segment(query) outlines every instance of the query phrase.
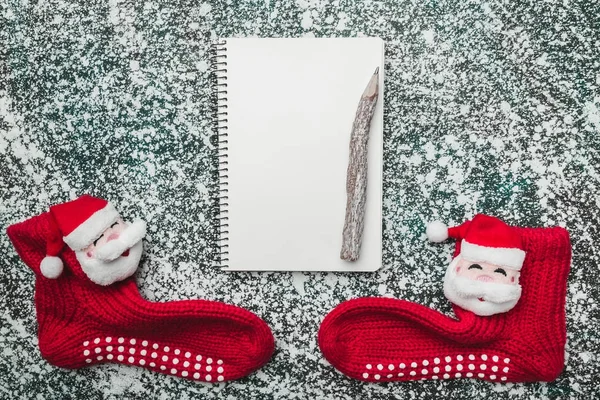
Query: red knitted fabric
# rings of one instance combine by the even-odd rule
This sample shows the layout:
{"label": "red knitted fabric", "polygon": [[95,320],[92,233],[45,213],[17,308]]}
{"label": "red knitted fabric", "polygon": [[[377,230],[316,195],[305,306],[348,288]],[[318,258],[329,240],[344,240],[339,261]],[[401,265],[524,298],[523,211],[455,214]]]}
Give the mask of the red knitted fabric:
{"label": "red knitted fabric", "polygon": [[397,381],[425,379],[477,378],[495,382],[551,381],[557,378],[564,366],[564,349],[566,338],[565,305],[567,276],[570,268],[571,249],[568,232],[561,228],[515,228],[522,236],[524,248],[527,253],[521,273],[522,296],[516,306],[507,313],[481,317],[454,305],[456,320],[427,307],[402,300],[386,298],[359,298],[342,303],[328,314],[321,325],[318,338],[319,345],[326,359],[336,368],[350,377],[367,381]]}
{"label": "red knitted fabric", "polygon": [[77,262],[74,252],[66,247],[61,256],[67,268],[58,279],[48,279],[41,275],[39,264],[46,254],[46,242],[50,228],[49,214],[45,213],[7,228],[7,233],[22,260],[34,271],[36,276],[35,297],[38,325],[39,347],[43,357],[56,366],[67,368],[77,368],[104,362],[114,362],[144,367],[155,371],[201,381],[218,382],[236,379],[247,375],[268,362],[274,350],[274,341],[271,331],[264,321],[247,310],[215,301],[195,300],[174,301],[162,303],[150,302],[142,298],[132,277],[105,287],[95,284],[88,279]]}

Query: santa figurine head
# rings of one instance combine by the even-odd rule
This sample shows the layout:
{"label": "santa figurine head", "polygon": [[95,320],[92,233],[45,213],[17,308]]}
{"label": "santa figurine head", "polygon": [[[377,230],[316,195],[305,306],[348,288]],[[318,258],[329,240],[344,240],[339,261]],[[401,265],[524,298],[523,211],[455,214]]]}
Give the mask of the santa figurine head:
{"label": "santa figurine head", "polygon": [[142,239],[146,232],[146,225],[144,221],[139,220],[132,223],[125,223],[120,217],[114,206],[105,200],[86,195],[84,195],[74,200],[50,207],[51,222],[53,232],[47,240],[46,256],[42,261],[40,268],[43,275],[48,278],[55,279],[59,277],[63,270],[63,262],[59,256],[65,244],[74,251],[83,271],[92,282],[105,286],[127,278],[133,274],[137,269],[142,252]]}
{"label": "santa figurine head", "polygon": [[499,219],[478,213],[472,220],[451,228],[438,221],[431,223],[427,226],[427,237],[434,242],[441,242],[450,237],[460,241],[460,252],[449,265],[444,278],[444,295],[453,303],[480,316],[487,316],[509,311],[516,305],[521,295],[521,287],[519,283],[520,271],[526,255],[518,232]]}

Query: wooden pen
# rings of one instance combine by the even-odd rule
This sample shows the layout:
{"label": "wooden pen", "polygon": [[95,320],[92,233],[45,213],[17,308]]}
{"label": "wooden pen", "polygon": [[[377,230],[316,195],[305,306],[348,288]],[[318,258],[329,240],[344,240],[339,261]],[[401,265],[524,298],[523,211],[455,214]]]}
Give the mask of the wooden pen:
{"label": "wooden pen", "polygon": [[374,73],[360,99],[351,133],[350,144],[350,151],[346,185],[347,199],[345,219],[343,230],[342,246],[340,254],[341,259],[349,261],[356,261],[359,257],[364,227],[365,208],[367,193],[367,161],[369,132],[378,96],[379,76],[379,67]]}

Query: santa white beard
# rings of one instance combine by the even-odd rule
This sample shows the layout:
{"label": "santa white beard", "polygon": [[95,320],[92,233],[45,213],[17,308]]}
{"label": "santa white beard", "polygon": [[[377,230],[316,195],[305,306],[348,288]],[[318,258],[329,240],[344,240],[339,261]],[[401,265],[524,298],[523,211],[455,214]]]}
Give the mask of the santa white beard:
{"label": "santa white beard", "polygon": [[457,276],[455,268],[461,258],[459,254],[449,265],[444,278],[444,293],[448,300],[453,303],[480,316],[488,316],[509,311],[514,307],[520,298],[522,289],[519,284],[508,284],[483,282]]}
{"label": "santa white beard", "polygon": [[90,280],[99,285],[106,286],[118,281],[124,280],[134,274],[138,267],[142,253],[143,245],[141,239],[130,248],[127,256],[121,256],[112,261],[104,261],[94,258],[88,257],[85,251],[76,251],[75,254],[84,272]]}

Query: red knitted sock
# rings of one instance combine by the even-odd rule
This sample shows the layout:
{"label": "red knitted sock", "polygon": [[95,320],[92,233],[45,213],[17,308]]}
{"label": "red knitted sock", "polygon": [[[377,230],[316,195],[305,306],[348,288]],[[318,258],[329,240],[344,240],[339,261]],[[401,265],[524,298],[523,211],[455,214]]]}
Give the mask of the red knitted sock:
{"label": "red knitted sock", "polygon": [[350,377],[368,381],[398,381],[422,379],[477,378],[497,382],[552,381],[559,375],[564,365],[564,348],[566,339],[565,312],[566,283],[570,265],[571,248],[567,231],[561,228],[515,228],[521,234],[524,248],[527,253],[521,275],[522,295],[515,307],[506,313],[482,317],[454,306],[456,320],[424,306],[401,300],[385,298],[359,298],[342,303],[327,315],[320,328],[318,341],[325,358],[336,368]]}
{"label": "red knitted sock", "polygon": [[245,309],[213,301],[189,300],[161,303],[149,302],[141,297],[133,277],[103,287],[94,283],[82,272],[72,249],[62,252],[62,260],[67,267],[57,279],[49,279],[40,270],[40,265],[46,254],[48,237],[53,223],[49,212],[8,227],[7,232],[20,257],[36,273],[35,300],[37,313],[39,345],[42,356],[57,367],[76,368],[103,362],[114,362],[144,367],[159,372],[202,381],[219,382],[240,378],[252,372],[267,362],[274,351],[274,340],[269,328],[263,320]]}

